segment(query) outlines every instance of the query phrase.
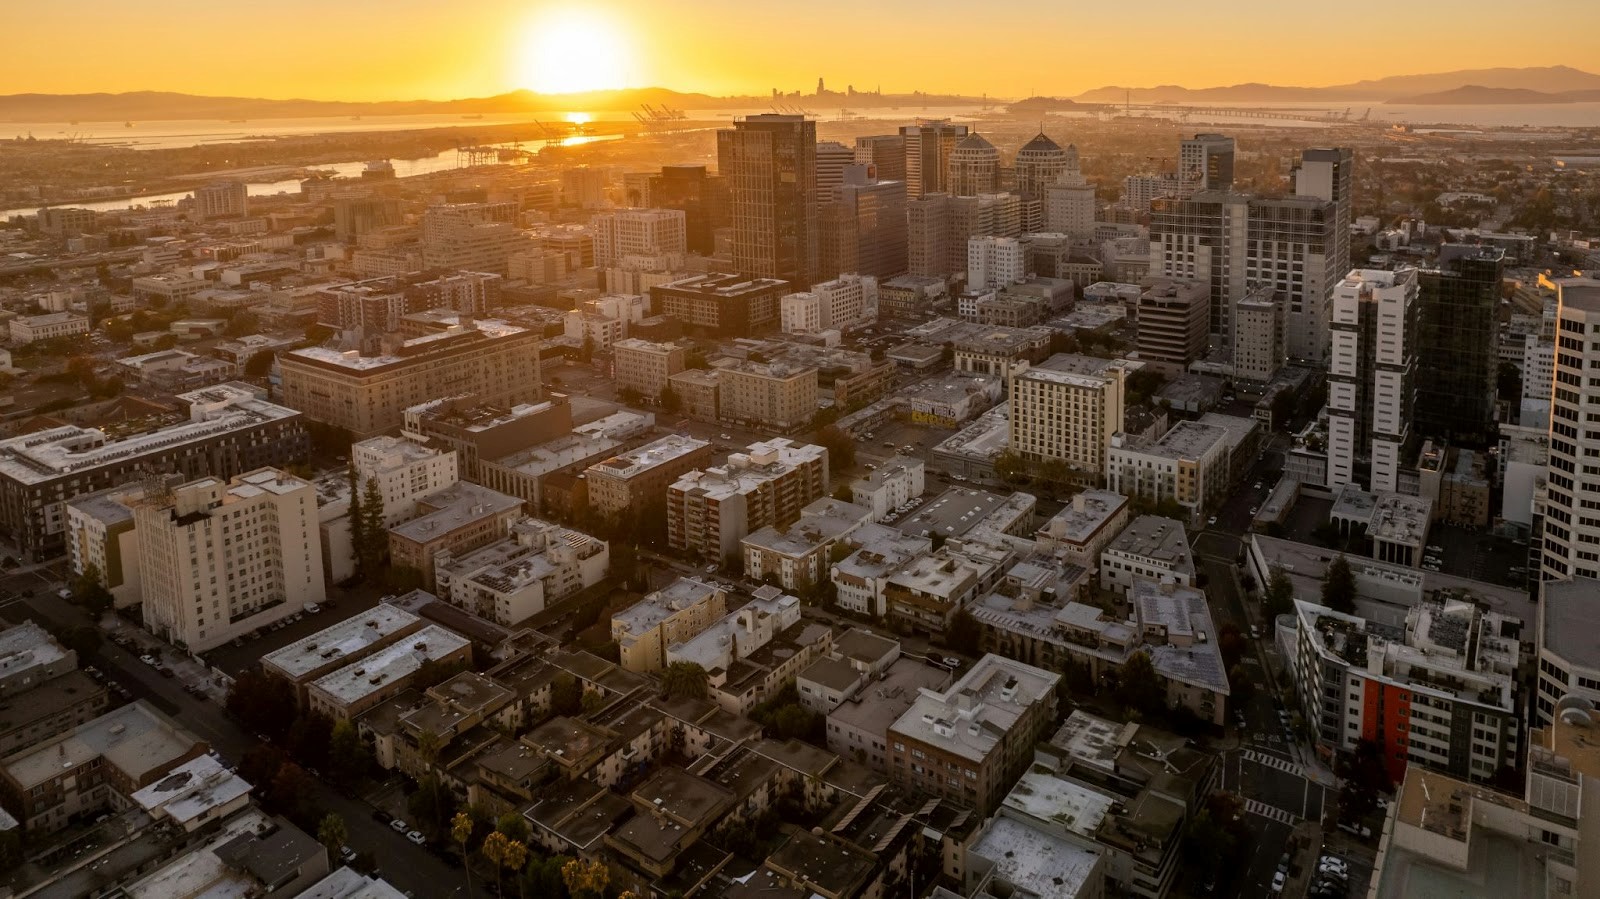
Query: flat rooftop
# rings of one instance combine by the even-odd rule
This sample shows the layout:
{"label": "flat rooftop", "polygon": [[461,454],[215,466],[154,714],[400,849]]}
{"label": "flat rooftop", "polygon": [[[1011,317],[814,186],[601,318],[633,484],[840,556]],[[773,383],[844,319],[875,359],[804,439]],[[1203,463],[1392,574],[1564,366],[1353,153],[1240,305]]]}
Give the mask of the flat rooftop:
{"label": "flat rooftop", "polygon": [[139,776],[169,764],[192,750],[197,740],[140,700],[111,711],[52,740],[10,756],[3,763],[11,778],[25,790],[52,781],[62,773],[99,757],[120,770]]}
{"label": "flat rooftop", "polygon": [[1053,694],[1062,676],[1027,664],[988,653],[944,693],[923,689],[909,709],[893,723],[891,731],[972,761],[981,761],[993,751],[1001,739],[1029,707]]}
{"label": "flat rooftop", "polygon": [[1106,548],[1106,553],[1117,552],[1149,559],[1175,569],[1193,573],[1194,567],[1185,530],[1181,523],[1172,519],[1151,515],[1143,515],[1133,520]]}
{"label": "flat rooftop", "polygon": [[696,577],[680,577],[664,588],[646,596],[642,600],[612,616],[613,633],[620,627],[624,638],[636,638],[651,631],[676,614],[708,600],[723,589],[719,586],[707,583]]}
{"label": "flat rooftop", "polygon": [[520,508],[522,500],[469,482],[463,481],[419,499],[419,505],[430,507],[433,511],[391,528],[390,533],[423,544],[451,533],[469,524]]}
{"label": "flat rooftop", "polygon": [[336,659],[359,655],[369,647],[391,635],[419,627],[421,618],[394,605],[380,603],[371,609],[296,641],[262,657],[262,663],[295,680]]}
{"label": "flat rooftop", "polygon": [[1093,488],[1076,493],[1037,533],[1037,537],[1077,544],[1084,543],[1109,521],[1128,506],[1129,498],[1112,491]]}
{"label": "flat rooftop", "polygon": [[638,448],[590,466],[589,471],[610,477],[628,479],[702,449],[711,446],[709,441],[675,434],[667,436]]}
{"label": "flat rooftop", "polygon": [[0,678],[12,676],[19,672],[55,663],[64,659],[67,651],[39,625],[31,620],[0,631]]}
{"label": "flat rooftop", "polygon": [[934,499],[918,508],[914,514],[898,523],[899,530],[908,536],[928,537],[936,533],[948,537],[958,537],[965,534],[1006,503],[1007,498],[987,491],[958,486],[949,488]]}
{"label": "flat rooftop", "polygon": [[466,638],[436,625],[428,625],[420,630],[366,658],[353,663],[315,680],[312,686],[342,703],[351,703],[414,673],[424,662],[438,660],[471,645]]}
{"label": "flat rooftop", "polygon": [[1051,834],[1042,829],[1002,814],[992,819],[967,853],[993,862],[995,878],[1010,885],[1030,899],[1070,899],[1084,890],[1099,861],[1100,853]]}
{"label": "flat rooftop", "polygon": [[306,362],[357,374],[374,371],[385,367],[420,363],[431,355],[455,349],[466,344],[508,338],[527,333],[526,329],[501,320],[475,320],[468,328],[456,323],[448,329],[405,340],[397,352],[365,355],[356,350],[343,350],[325,346],[304,348],[283,353],[279,359]]}

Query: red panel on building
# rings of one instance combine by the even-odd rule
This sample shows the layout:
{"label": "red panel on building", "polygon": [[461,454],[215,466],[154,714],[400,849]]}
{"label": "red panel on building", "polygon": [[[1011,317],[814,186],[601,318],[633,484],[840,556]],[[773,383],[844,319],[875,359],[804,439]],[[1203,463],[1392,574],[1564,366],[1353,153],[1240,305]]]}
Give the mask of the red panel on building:
{"label": "red panel on building", "polygon": [[1377,744],[1384,759],[1391,780],[1398,785],[1403,779],[1407,764],[1410,691],[1400,686],[1381,682],[1370,678],[1364,678],[1363,708],[1361,737]]}

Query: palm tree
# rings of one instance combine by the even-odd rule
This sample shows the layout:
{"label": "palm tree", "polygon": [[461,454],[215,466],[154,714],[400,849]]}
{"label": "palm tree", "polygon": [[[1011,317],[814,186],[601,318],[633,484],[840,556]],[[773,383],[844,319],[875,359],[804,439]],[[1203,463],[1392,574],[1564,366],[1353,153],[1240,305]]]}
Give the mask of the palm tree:
{"label": "palm tree", "polygon": [[663,693],[673,698],[702,699],[706,697],[708,686],[708,676],[704,668],[694,662],[674,662],[666,667],[662,674]]}
{"label": "palm tree", "polygon": [[328,813],[321,821],[318,830],[318,839],[326,848],[331,855],[336,855],[348,840],[347,826],[341,816],[336,813]]}
{"label": "palm tree", "polygon": [[502,858],[503,867],[511,871],[516,875],[519,888],[519,895],[523,894],[524,877],[519,876],[528,861],[530,852],[526,844],[518,840],[512,839],[507,841]]}
{"label": "palm tree", "polygon": [[443,748],[444,741],[441,735],[431,730],[422,730],[417,734],[416,743],[416,751],[426,767],[431,770]]}
{"label": "palm tree", "polygon": [[480,853],[493,865],[496,876],[496,895],[500,894],[501,871],[505,864],[508,848],[511,841],[503,834],[498,831],[494,831],[487,836],[480,847]]}
{"label": "palm tree", "polygon": [[463,862],[463,866],[466,872],[467,889],[470,897],[472,891],[470,873],[470,860],[468,854],[467,847],[474,828],[472,818],[464,811],[458,811],[451,821],[451,836],[461,846]]}

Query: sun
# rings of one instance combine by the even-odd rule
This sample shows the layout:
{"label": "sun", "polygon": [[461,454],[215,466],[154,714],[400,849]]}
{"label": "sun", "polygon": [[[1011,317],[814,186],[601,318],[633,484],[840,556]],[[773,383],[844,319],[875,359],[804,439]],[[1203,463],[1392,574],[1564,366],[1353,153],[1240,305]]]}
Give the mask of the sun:
{"label": "sun", "polygon": [[520,51],[520,76],[522,84],[537,92],[551,94],[625,88],[629,58],[626,43],[619,29],[602,16],[590,11],[570,10],[543,17],[529,26]]}

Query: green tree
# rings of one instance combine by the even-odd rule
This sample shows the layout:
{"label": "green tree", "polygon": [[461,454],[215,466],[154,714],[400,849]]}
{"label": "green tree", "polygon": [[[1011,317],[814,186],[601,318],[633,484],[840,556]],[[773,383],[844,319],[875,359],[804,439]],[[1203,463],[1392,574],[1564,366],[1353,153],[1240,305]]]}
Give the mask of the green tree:
{"label": "green tree", "polygon": [[835,473],[844,472],[854,467],[856,460],[856,444],[854,438],[834,424],[828,424],[817,430],[816,443],[828,450],[830,470]]}
{"label": "green tree", "polygon": [[256,315],[248,310],[240,310],[232,316],[225,328],[225,335],[231,337],[239,337],[254,334],[260,329],[260,322]]}
{"label": "green tree", "polygon": [[246,361],[244,368],[245,376],[251,378],[264,378],[269,374],[276,357],[275,351],[263,350],[255,353]]}
{"label": "green tree", "polygon": [[460,846],[466,878],[468,894],[471,895],[471,869],[468,846],[474,830],[474,823],[470,815],[463,811],[458,811],[451,820],[451,838]]}
{"label": "green tree", "polygon": [[495,829],[511,840],[526,843],[530,838],[531,834],[526,819],[516,812],[509,812],[496,819]]}
{"label": "green tree", "polygon": [[361,739],[355,726],[347,720],[340,720],[334,724],[331,731],[328,752],[330,772],[337,782],[355,790],[366,779],[372,763],[372,753]]}
{"label": "green tree", "polygon": [[348,831],[345,821],[339,814],[331,812],[323,817],[318,828],[318,840],[328,851],[330,855],[336,857],[348,841]]}
{"label": "green tree", "polygon": [[[526,866],[531,853],[525,841],[510,838],[502,851],[501,868],[511,871],[514,875],[521,871]],[[519,894],[525,895],[522,878],[518,877]],[[498,887],[500,873],[497,868],[497,885]]]}
{"label": "green tree", "polygon": [[659,404],[664,411],[671,414],[676,414],[681,410],[682,402],[680,395],[669,385],[662,388],[659,398]]}
{"label": "green tree", "polygon": [[662,683],[663,691],[668,697],[678,699],[703,699],[707,696],[708,682],[708,675],[703,667],[694,662],[673,662],[662,671]]}
{"label": "green tree", "polygon": [[1341,552],[1328,567],[1322,589],[1322,604],[1332,610],[1347,614],[1354,614],[1356,587],[1353,573],[1345,556]]}
{"label": "green tree", "polygon": [[1256,688],[1255,683],[1248,670],[1243,664],[1234,664],[1227,672],[1230,700],[1236,709],[1241,709],[1245,707],[1253,696]]}
{"label": "green tree", "polygon": [[382,491],[376,476],[371,476],[365,483],[360,507],[362,543],[356,548],[364,570],[371,572],[382,570],[388,551],[388,534],[385,522],[385,512]]}
{"label": "green tree", "polygon": [[569,893],[576,899],[596,899],[604,895],[609,883],[609,871],[604,862],[597,859],[589,862],[574,859],[567,862],[561,869],[562,879]]}
{"label": "green tree", "polygon": [[1263,595],[1263,610],[1270,622],[1278,616],[1291,612],[1294,595],[1293,583],[1287,573],[1281,567],[1274,565]]}
{"label": "green tree", "polygon": [[505,865],[508,848],[511,841],[502,833],[496,831],[489,834],[484,840],[479,849],[480,854],[491,863],[494,870],[496,881],[495,894],[500,895],[500,887],[501,873]]}
{"label": "green tree", "polygon": [[71,596],[73,601],[83,607],[93,615],[97,615],[109,608],[113,601],[112,595],[105,585],[102,573],[98,566],[93,563],[88,563],[82,573],[73,580],[71,587]]}
{"label": "green tree", "polygon": [[1132,654],[1119,673],[1117,700],[1128,710],[1137,711],[1146,716],[1153,716],[1166,710],[1166,692],[1147,652],[1141,650]]}
{"label": "green tree", "polygon": [[252,731],[275,741],[284,740],[297,716],[297,705],[293,689],[280,679],[253,668],[241,673],[233,682],[225,702],[226,710]]}
{"label": "green tree", "polygon": [[997,476],[1008,485],[1015,486],[1025,485],[1029,480],[1029,465],[1020,454],[1009,448],[999,453],[995,458],[993,465]]}
{"label": "green tree", "polygon": [[419,823],[419,829],[428,834],[436,834],[442,831],[449,822],[447,818],[452,802],[449,790],[436,776],[430,774],[423,777],[417,784],[417,789],[408,799],[408,808],[413,820]]}
{"label": "green tree", "polygon": [[350,524],[352,553],[356,566],[357,576],[364,579],[371,574],[365,568],[364,563],[363,548],[368,544],[365,529],[366,517],[363,510],[361,492],[359,488],[355,466],[352,462],[347,468],[346,476],[349,496],[347,516]]}
{"label": "green tree", "polygon": [[552,684],[551,703],[554,714],[560,716],[572,716],[581,712],[582,704],[583,688],[573,676],[564,672],[557,675]]}
{"label": "green tree", "polygon": [[982,629],[973,615],[965,608],[961,608],[953,616],[944,636],[944,643],[955,651],[974,657],[982,655],[981,643]]}

